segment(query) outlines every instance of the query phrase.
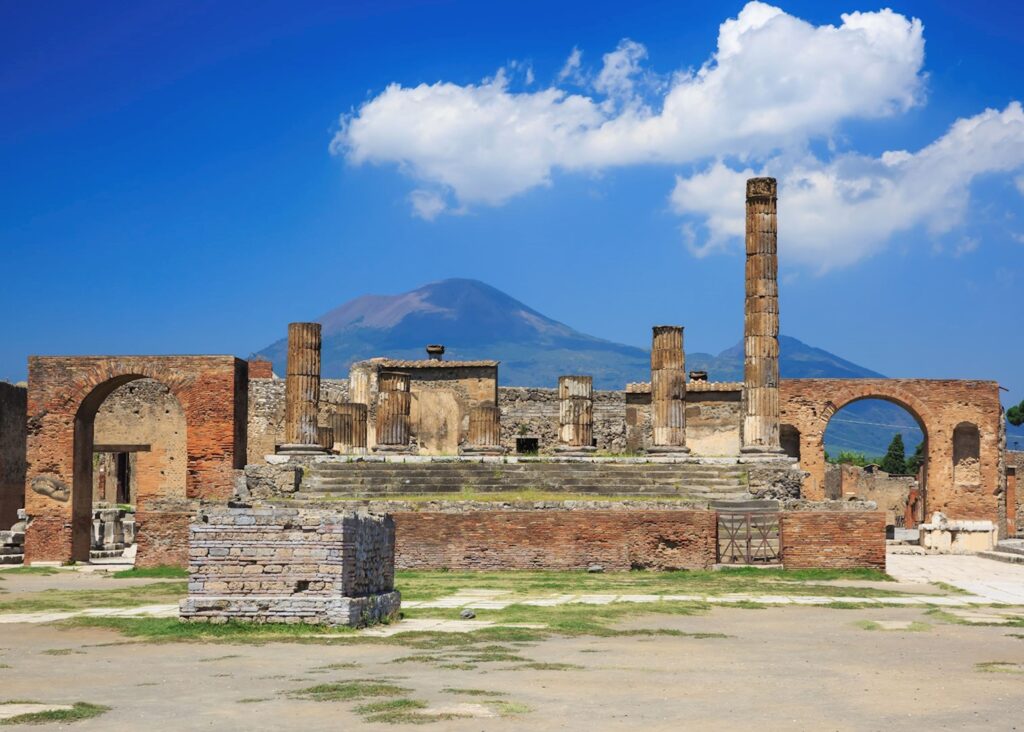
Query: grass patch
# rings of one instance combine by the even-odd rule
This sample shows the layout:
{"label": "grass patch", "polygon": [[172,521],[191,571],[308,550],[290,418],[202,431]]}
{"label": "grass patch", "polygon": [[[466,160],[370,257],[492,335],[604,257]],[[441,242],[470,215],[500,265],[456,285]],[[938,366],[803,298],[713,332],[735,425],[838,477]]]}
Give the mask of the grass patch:
{"label": "grass patch", "polygon": [[[0,726],[10,726],[22,724],[44,724],[54,722],[74,722],[96,717],[110,710],[110,707],[83,702],[75,702],[71,709],[34,712],[15,716],[0,721]],[[39,703],[37,702],[2,702],[6,704],[15,703]]]}
{"label": "grass patch", "polygon": [[1005,662],[994,661],[975,664],[975,669],[981,672],[990,673],[1024,674],[1024,665],[1013,662]]}
{"label": "grass patch", "polygon": [[923,632],[930,631],[931,627],[929,624],[917,621],[912,621],[906,627],[892,628],[887,628],[878,622],[867,620],[856,621],[855,625],[865,630],[874,631],[879,631],[898,632],[902,631],[909,632]]}
{"label": "grass patch", "polygon": [[134,607],[144,605],[176,602],[187,593],[187,582],[162,582],[133,587],[104,590],[79,590],[75,591],[51,589],[33,593],[28,597],[0,602],[0,613],[12,613],[58,611],[72,611],[98,607]]}
{"label": "grass patch", "polygon": [[7,575],[35,575],[46,576],[56,574],[61,571],[58,567],[36,566],[27,565],[4,570],[0,570],[0,580]]}
{"label": "grass patch", "polygon": [[555,671],[578,670],[584,669],[584,667],[576,664],[568,663],[538,662],[528,662],[520,665],[515,668],[520,669],[525,669],[545,671]]}
{"label": "grass patch", "polygon": [[479,689],[465,688],[446,687],[441,690],[446,693],[460,695],[478,697],[498,697],[507,695],[503,692],[492,691]]}
{"label": "grass patch", "polygon": [[527,713],[532,710],[526,705],[521,703],[501,700],[499,701],[491,701],[485,702],[488,706],[495,710],[500,716],[505,717]]}
{"label": "grass patch", "polygon": [[338,662],[316,667],[311,670],[316,671],[348,670],[361,667],[361,665],[357,662]]}
{"label": "grass patch", "polygon": [[216,662],[224,660],[239,658],[242,657],[238,654],[229,654],[227,655],[198,659],[199,662]]}
{"label": "grass patch", "polygon": [[363,715],[379,714],[387,712],[404,711],[408,711],[422,709],[427,707],[426,703],[420,700],[408,699],[391,699],[391,700],[372,702],[357,706],[354,711]]}
{"label": "grass patch", "polygon": [[265,702],[271,700],[267,698],[244,698],[239,700],[235,703],[245,704],[249,704],[260,703]]}
{"label": "grass patch", "polygon": [[57,656],[63,656],[75,654],[81,654],[85,652],[76,649],[68,648],[60,648],[58,649],[49,649],[41,652],[42,655]]}
{"label": "grass patch", "polygon": [[352,681],[318,685],[290,693],[290,697],[321,702],[336,701],[351,701],[381,697],[400,697],[411,689],[388,683],[356,680]]}
{"label": "grass patch", "polygon": [[951,624],[970,626],[995,627],[1006,627],[1010,628],[1019,627],[1024,627],[1024,616],[1008,616],[1006,621],[996,622],[991,622],[970,620],[966,619],[940,608],[932,607],[924,613],[939,621]]}
{"label": "grass patch", "polygon": [[110,576],[116,579],[149,578],[174,579],[186,579],[188,576],[188,570],[184,568],[165,565],[142,568],[133,568],[112,573]]}
{"label": "grass patch", "polygon": [[[217,641],[253,644],[274,641],[328,640],[335,636],[339,639],[352,638],[352,630],[348,628],[327,628],[318,626],[232,622],[223,624],[189,623],[182,622],[176,618],[152,618],[78,617],[59,622],[61,626],[103,628],[118,631],[129,637],[140,638],[152,642],[213,642]],[[325,638],[312,638],[312,636],[328,636]]]}
{"label": "grass patch", "polygon": [[970,595],[971,593],[956,586],[940,581],[933,581],[931,584],[946,591],[951,594]]}

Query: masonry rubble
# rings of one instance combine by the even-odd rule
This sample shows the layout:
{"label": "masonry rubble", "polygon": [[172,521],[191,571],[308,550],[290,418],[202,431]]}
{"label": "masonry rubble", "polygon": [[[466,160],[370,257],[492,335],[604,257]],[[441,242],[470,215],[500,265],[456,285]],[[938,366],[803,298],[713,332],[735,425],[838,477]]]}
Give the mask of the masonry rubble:
{"label": "masonry rubble", "polygon": [[25,532],[27,521],[27,515],[25,509],[17,509],[17,520],[8,530],[0,531],[0,564],[19,564],[23,562]]}

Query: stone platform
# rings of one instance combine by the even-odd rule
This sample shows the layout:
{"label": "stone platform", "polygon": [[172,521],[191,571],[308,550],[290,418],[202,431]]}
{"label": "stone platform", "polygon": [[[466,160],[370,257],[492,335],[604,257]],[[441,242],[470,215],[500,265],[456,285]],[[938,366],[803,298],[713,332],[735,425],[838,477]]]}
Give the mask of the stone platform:
{"label": "stone platform", "polygon": [[395,529],[391,517],[309,508],[256,507],[222,508],[201,511],[190,529],[189,597],[180,603],[180,616],[184,621],[219,623],[233,621],[362,626],[393,618],[400,608],[400,594],[394,590]]}

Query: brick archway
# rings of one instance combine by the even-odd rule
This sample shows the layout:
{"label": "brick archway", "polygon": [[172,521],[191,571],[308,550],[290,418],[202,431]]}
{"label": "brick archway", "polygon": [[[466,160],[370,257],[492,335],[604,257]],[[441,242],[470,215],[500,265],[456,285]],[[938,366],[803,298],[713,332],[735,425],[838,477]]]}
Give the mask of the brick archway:
{"label": "brick archway", "polygon": [[32,357],[29,361],[27,473],[26,508],[31,519],[26,534],[26,562],[88,560],[92,488],[93,420],[101,404],[116,388],[140,378],[151,378],[165,384],[181,405],[186,420],[186,475],[185,500],[157,495],[149,496],[137,506],[139,552],[137,558],[138,565],[183,564],[187,561],[187,526],[195,500],[226,500],[232,494],[234,469],[244,467],[247,405],[247,375],[245,362],[230,356],[156,356],[152,357]]}
{"label": "brick archway", "polygon": [[[804,480],[803,495],[812,500],[823,500],[825,466],[823,440],[825,429],[832,415],[849,404],[865,399],[880,399],[894,403],[908,411],[920,424],[926,440],[927,474],[926,512],[942,511],[954,518],[1000,520],[1004,518],[1000,501],[1003,494],[1000,464],[1001,409],[998,386],[996,382],[912,379],[782,379],[780,386],[781,421],[794,426],[800,432],[800,465],[810,475]],[[953,437],[956,426],[966,421],[978,426],[980,433],[979,482],[972,486],[955,484],[953,470]]]}

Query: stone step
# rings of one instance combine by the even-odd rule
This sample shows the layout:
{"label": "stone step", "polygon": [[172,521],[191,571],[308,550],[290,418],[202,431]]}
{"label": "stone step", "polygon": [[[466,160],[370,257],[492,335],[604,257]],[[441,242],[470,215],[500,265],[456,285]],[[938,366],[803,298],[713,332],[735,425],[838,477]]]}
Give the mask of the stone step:
{"label": "stone step", "polygon": [[576,477],[563,479],[532,476],[521,476],[501,478],[470,476],[384,479],[380,478],[330,477],[318,475],[310,475],[303,478],[303,484],[313,484],[356,487],[365,486],[425,486],[476,485],[537,486],[549,485],[569,487],[577,485],[642,486],[684,487],[690,485],[719,486],[733,486],[744,485],[741,481],[719,478],[660,480],[640,480],[627,477],[603,476]]}
{"label": "stone step", "polygon": [[591,473],[600,472],[662,474],[724,474],[741,475],[745,473],[745,469],[732,466],[659,465],[645,464],[625,465],[573,463],[547,464],[502,464],[440,463],[428,464],[320,463],[307,468],[307,472],[328,472],[380,474],[420,474],[458,472],[475,473],[491,473],[497,471],[508,473],[524,472],[539,473],[564,473],[568,472]]}
{"label": "stone step", "polygon": [[1024,564],[1024,554],[1001,551],[984,551],[976,553],[978,557],[994,560],[1006,563],[1017,564]]}
{"label": "stone step", "polygon": [[1024,556],[1024,539],[1004,539],[997,543],[995,550],[999,552],[1018,554]]}
{"label": "stone step", "polygon": [[24,560],[24,554],[5,554],[0,556],[0,565],[8,565],[23,564]]}

